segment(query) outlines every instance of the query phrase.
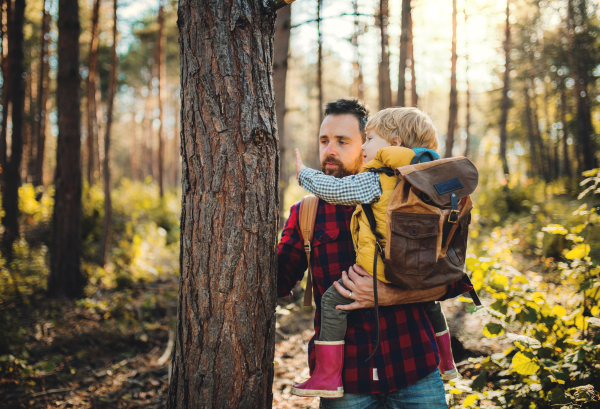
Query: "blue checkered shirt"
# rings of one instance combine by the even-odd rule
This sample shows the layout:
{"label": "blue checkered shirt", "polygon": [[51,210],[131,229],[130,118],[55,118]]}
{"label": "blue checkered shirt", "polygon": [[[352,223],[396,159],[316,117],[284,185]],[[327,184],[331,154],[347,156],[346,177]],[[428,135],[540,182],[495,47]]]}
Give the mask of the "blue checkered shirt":
{"label": "blue checkered shirt", "polygon": [[378,201],[382,194],[382,189],[378,173],[369,172],[365,172],[340,178],[326,175],[322,172],[309,168],[305,168],[299,174],[298,180],[300,185],[310,193],[317,196],[326,202],[335,205],[339,205],[354,206],[360,204],[370,204]]}

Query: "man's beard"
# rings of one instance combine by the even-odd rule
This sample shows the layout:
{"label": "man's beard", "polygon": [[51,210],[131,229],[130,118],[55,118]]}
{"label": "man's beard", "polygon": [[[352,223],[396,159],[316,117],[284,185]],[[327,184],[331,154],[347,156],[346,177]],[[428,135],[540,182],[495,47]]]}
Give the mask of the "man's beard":
{"label": "man's beard", "polygon": [[[322,172],[328,175],[333,176],[337,178],[341,178],[349,175],[358,174],[363,165],[363,156],[359,156],[351,163],[347,167],[338,160],[332,157],[326,157],[321,163],[322,168]],[[328,163],[339,165],[334,168],[327,168],[326,165]]]}

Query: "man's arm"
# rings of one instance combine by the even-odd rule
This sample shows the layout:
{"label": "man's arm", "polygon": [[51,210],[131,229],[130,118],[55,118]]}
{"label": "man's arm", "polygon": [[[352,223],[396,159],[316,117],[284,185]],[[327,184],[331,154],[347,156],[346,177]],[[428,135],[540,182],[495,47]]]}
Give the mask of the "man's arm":
{"label": "man's arm", "polygon": [[[442,286],[427,290],[406,290],[377,281],[378,304],[382,306],[398,305],[437,300],[442,301],[449,298],[452,298],[460,294],[470,291],[472,287],[460,281],[447,286]],[[337,281],[333,284],[338,292],[347,297],[348,291],[352,291],[352,297],[355,301],[351,304],[338,306],[337,309],[344,310],[352,310],[366,308],[373,308],[375,305],[374,301],[373,278],[363,269],[359,265],[355,265],[349,269],[349,273],[343,272],[342,278],[344,285],[349,290],[345,290]]]}
{"label": "man's arm", "polygon": [[380,181],[379,174],[371,172],[363,172],[356,175],[347,176],[342,178],[326,175],[319,171],[308,168],[303,168],[299,173],[298,179],[299,183],[304,189],[331,204],[353,206],[360,204],[369,204],[378,201],[382,194],[382,190]]}
{"label": "man's arm", "polygon": [[302,241],[300,234],[299,221],[299,203],[292,206],[289,217],[285,224],[282,234],[281,240],[278,245],[277,255],[278,259],[277,288],[278,297],[286,297],[291,295],[291,290],[295,287],[296,283],[302,279],[304,272],[307,268],[308,264]]}

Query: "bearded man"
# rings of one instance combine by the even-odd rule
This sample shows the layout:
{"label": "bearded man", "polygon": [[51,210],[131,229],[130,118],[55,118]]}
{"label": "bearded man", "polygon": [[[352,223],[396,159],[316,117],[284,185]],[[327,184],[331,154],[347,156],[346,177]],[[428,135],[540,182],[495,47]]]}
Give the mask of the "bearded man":
{"label": "bearded man", "polygon": [[[444,388],[438,369],[439,357],[433,329],[421,305],[407,303],[415,300],[414,293],[378,281],[380,345],[372,358],[367,361],[377,337],[374,309],[373,279],[363,269],[354,264],[356,258],[350,231],[350,220],[355,207],[329,204],[320,199],[315,223],[311,257],[313,277],[313,291],[316,307],[314,323],[315,333],[309,344],[309,365],[312,373],[315,367],[315,339],[319,339],[322,294],[332,285],[343,295],[356,300],[351,304],[336,307],[349,311],[344,351],[344,361],[342,374],[344,394],[343,398],[321,398],[320,407],[341,409],[404,408],[426,409],[447,407]],[[361,147],[365,140],[365,129],[368,119],[368,107],[361,101],[351,98],[342,98],[327,104],[319,135],[320,159],[323,173],[340,178],[359,173],[364,161]],[[299,203],[292,206],[278,248],[278,276],[277,289],[279,297],[288,297],[308,266],[299,224]],[[453,297],[473,289],[466,282],[460,281],[449,286],[444,299]],[[336,283],[341,277],[346,289]]]}

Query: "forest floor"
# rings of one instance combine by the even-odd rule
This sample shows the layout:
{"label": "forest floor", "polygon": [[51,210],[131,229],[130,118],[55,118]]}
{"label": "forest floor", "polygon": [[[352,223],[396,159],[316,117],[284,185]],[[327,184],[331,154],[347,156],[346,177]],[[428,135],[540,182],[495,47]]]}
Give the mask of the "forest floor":
{"label": "forest floor", "polygon": [[[137,285],[125,290],[96,291],[90,298],[77,302],[54,302],[40,297],[33,300],[27,310],[12,309],[19,324],[25,355],[13,357],[21,368],[6,366],[9,370],[0,373],[0,407],[7,408],[160,408],[165,406],[169,376],[169,360],[173,342],[172,328],[176,320],[177,290],[177,277],[166,280]],[[313,333],[313,311],[301,308],[301,298],[297,291],[296,297],[279,300],[275,358],[274,397],[273,407],[281,409],[304,408],[318,408],[318,399],[297,397],[290,394],[291,386],[308,378],[307,345]],[[499,347],[490,339],[482,339],[481,330],[483,323],[476,317],[466,313],[465,304],[451,299],[443,304],[451,330],[461,342],[453,344],[457,363],[471,356],[496,352]],[[468,364],[459,366],[464,375],[471,379]]]}

